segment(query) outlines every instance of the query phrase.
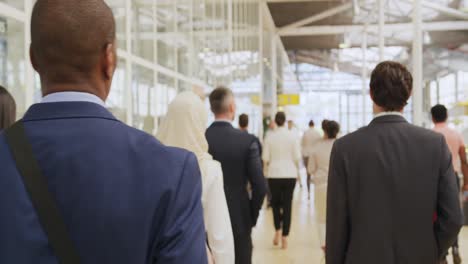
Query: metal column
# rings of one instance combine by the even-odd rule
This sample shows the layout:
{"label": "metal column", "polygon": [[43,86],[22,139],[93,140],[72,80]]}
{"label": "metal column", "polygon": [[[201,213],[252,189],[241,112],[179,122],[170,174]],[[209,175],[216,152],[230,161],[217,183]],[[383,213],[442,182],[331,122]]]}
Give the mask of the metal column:
{"label": "metal column", "polygon": [[125,18],[126,26],[126,50],[128,55],[129,55],[126,59],[126,69],[125,73],[126,77],[125,99],[126,113],[126,123],[133,127],[133,105],[132,88],[133,80],[132,68],[133,60],[131,55],[132,53],[132,33],[131,29],[132,21],[132,5],[131,0],[126,0],[125,3],[126,20]]}
{"label": "metal column", "polygon": [[277,61],[277,41],[276,34],[272,32],[271,37],[271,79],[272,98],[271,99],[272,103],[271,116],[275,116],[277,109],[277,92],[278,94],[277,87],[277,66],[278,68]]}
{"label": "metal column", "polygon": [[379,43],[379,60],[382,61],[384,60],[385,39],[384,36],[385,16],[385,0],[378,0],[379,18],[378,31]]}
{"label": "metal column", "polygon": [[348,93],[346,93],[346,118],[347,128],[347,132],[349,133],[351,132],[350,123],[350,94]]}
{"label": "metal column", "polygon": [[30,62],[30,53],[31,33],[30,35],[31,29],[31,15],[33,7],[32,0],[25,0],[25,12],[26,16],[25,20],[24,35],[25,46],[24,47],[24,58],[26,59],[25,68],[25,108],[20,110],[22,111],[28,109],[34,102],[34,96],[36,88],[34,79],[35,75],[34,70]]}
{"label": "metal column", "polygon": [[422,0],[414,0],[413,5],[413,25],[414,27],[412,55],[413,67],[413,109],[413,123],[419,126],[423,125],[423,86],[422,82],[423,78],[423,38],[422,23],[421,4]]}
{"label": "metal column", "polygon": [[454,75],[455,75],[455,102],[457,103],[459,99],[460,84],[459,79],[460,75],[459,73],[461,72],[457,71]]}
{"label": "metal column", "polygon": [[340,92],[342,91],[338,92],[338,100],[339,104],[338,102],[339,114],[339,124],[343,124],[343,111],[342,96],[342,92]]}
{"label": "metal column", "polygon": [[367,27],[365,27],[365,29],[363,33],[362,42],[362,48],[361,46],[362,52],[362,66],[361,70],[362,84],[362,118],[363,126],[365,126],[367,121],[366,120],[366,110],[367,112],[366,105],[366,99],[368,86],[367,81],[367,50],[368,46],[367,39],[368,34],[367,31]]}

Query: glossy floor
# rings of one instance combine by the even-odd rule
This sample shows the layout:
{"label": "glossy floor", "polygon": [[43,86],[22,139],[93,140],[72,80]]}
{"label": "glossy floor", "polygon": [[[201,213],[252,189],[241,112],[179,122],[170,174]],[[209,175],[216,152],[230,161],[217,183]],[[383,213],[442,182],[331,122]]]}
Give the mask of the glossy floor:
{"label": "glossy floor", "polygon": [[[308,201],[306,195],[306,191],[298,187],[295,192],[293,210],[293,219],[289,242],[289,249],[285,250],[273,246],[272,242],[274,231],[271,209],[262,211],[258,224],[253,233],[254,253],[253,264],[318,264],[325,263],[322,251],[319,246],[317,231],[314,216],[314,205],[312,201]],[[464,262],[468,264],[468,228],[464,228],[460,238],[460,245]],[[448,263],[452,263],[450,257]]]}

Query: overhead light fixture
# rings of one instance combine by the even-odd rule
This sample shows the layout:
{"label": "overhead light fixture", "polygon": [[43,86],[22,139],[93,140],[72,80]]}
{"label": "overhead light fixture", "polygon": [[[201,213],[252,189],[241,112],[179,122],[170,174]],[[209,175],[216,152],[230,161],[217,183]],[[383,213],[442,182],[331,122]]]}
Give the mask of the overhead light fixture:
{"label": "overhead light fixture", "polygon": [[344,49],[349,48],[352,46],[348,43],[340,43],[339,46],[340,49]]}

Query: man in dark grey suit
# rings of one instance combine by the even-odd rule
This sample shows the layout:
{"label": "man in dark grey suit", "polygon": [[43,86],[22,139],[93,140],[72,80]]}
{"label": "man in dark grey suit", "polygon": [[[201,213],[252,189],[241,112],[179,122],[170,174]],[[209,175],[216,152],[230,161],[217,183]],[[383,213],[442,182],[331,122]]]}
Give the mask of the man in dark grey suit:
{"label": "man in dark grey suit", "polygon": [[[206,137],[209,144],[209,152],[213,158],[221,163],[224,177],[224,186],[227,203],[231,219],[235,248],[235,264],[250,264],[252,256],[252,246],[251,233],[252,229],[256,224],[266,191],[266,183],[263,173],[260,152],[260,147],[257,140],[254,136],[234,128],[231,124],[234,118],[236,109],[234,96],[231,90],[223,87],[219,87],[212,92],[209,97],[212,111],[214,113],[216,120],[208,129],[206,133]],[[248,182],[251,187],[251,195],[249,195],[247,188]]]}
{"label": "man in dark grey suit", "polygon": [[412,76],[403,65],[393,62],[383,62],[376,67],[371,76],[370,90],[376,116],[369,126],[336,141],[332,151],[329,176],[327,213],[326,264],[437,264],[455,240],[462,224],[462,216],[457,192],[456,177],[452,166],[451,157],[443,136],[428,130],[411,125],[403,117],[402,112],[412,92]]}

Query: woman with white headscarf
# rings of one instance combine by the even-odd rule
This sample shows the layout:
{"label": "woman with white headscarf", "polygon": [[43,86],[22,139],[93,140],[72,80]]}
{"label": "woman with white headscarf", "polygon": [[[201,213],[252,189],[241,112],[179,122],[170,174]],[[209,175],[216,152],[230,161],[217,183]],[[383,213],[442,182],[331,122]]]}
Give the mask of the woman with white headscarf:
{"label": "woman with white headscarf", "polygon": [[187,149],[192,152],[197,156],[201,172],[203,189],[202,198],[202,202],[204,209],[204,216],[207,233],[208,241],[212,255],[216,264],[230,264],[234,263],[234,245],[233,236],[230,218],[224,191],[223,177],[221,165],[208,154],[208,145],[205,135],[208,114],[200,97],[192,92],[183,92],[176,96],[169,106],[168,112],[160,127],[157,138],[165,145]]}

